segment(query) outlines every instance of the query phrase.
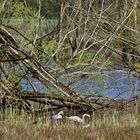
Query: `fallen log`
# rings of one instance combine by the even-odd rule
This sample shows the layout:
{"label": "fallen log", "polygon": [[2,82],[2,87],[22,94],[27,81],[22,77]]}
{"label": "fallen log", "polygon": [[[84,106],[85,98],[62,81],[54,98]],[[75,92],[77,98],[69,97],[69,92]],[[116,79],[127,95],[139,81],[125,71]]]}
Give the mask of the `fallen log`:
{"label": "fallen log", "polygon": [[[63,96],[53,95],[45,93],[44,94],[37,92],[22,92],[20,95],[23,99],[35,101],[44,104],[51,104],[53,106],[72,108],[80,108],[86,110],[93,109],[87,104],[85,104],[81,99],[81,103],[78,99],[78,101],[74,101],[67,97]],[[110,98],[106,98],[98,97],[100,98],[90,99],[85,99],[87,98],[83,99],[88,101],[86,102],[90,102],[96,109],[95,109],[91,111],[96,111],[96,110],[105,108],[112,109],[124,109],[135,105],[133,101],[134,101],[134,99],[120,100],[115,100]]]}
{"label": "fallen log", "polygon": [[[17,99],[14,101],[20,101],[24,105],[32,112],[32,110],[28,104],[27,105],[27,101],[33,101],[41,104],[48,105],[52,105],[50,106],[55,107],[61,108],[63,107],[75,109],[79,109],[85,111],[94,111],[105,108],[110,109],[110,108],[121,109],[131,106],[125,101],[118,101],[113,99],[101,98],[103,97],[93,99],[89,99],[82,97],[75,91],[64,84],[63,84],[48,71],[39,62],[33,55],[29,55],[25,50],[23,52],[21,49],[22,47],[18,45],[16,41],[12,35],[2,26],[0,26],[0,42],[1,46],[4,46],[6,56],[12,56],[12,60],[20,60],[20,64],[28,71],[40,81],[45,87],[55,89],[54,92],[59,91],[60,95],[55,94],[55,96],[50,94],[31,93],[26,92],[26,93],[23,92],[15,86],[9,80],[7,83],[2,79],[0,82],[2,86],[3,90],[9,97]],[[8,61],[10,60],[8,59],[4,59]],[[14,61],[11,62],[14,63]]]}

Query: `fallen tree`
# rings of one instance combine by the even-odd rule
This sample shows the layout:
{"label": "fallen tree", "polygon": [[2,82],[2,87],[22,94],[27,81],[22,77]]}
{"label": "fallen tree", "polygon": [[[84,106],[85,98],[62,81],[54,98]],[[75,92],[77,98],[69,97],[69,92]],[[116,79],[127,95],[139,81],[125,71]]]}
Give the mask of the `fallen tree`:
{"label": "fallen tree", "polygon": [[[94,99],[87,99],[81,96],[73,90],[66,86],[60,82],[49,73],[34,57],[24,52],[19,48],[21,48],[16,42],[14,38],[5,28],[1,26],[0,28],[1,40],[1,47],[2,45],[5,51],[6,49],[6,56],[11,57],[12,57],[9,63],[13,63],[16,61],[14,60],[20,61],[20,65],[21,65],[26,69],[34,76],[38,79],[48,88],[48,86],[55,88],[62,94],[60,95],[58,94],[52,95],[48,93],[44,94],[38,93],[21,92],[21,90],[17,88],[19,87],[13,85],[10,81],[6,80],[4,80],[6,77],[6,70],[4,71],[1,64],[1,73],[2,71],[1,80],[1,99],[4,98],[2,99],[9,97],[9,101],[8,101],[3,105],[0,106],[2,107],[9,106],[13,104],[10,102],[14,102],[14,106],[16,100],[18,105],[19,103],[25,107],[27,111],[33,112],[30,107],[28,101],[32,101],[37,102],[41,104],[49,105],[61,108],[64,107],[83,110],[86,111],[93,111],[104,108],[120,108],[128,107],[127,103],[123,101],[121,102],[116,100],[110,99],[102,99],[101,97]],[[20,80],[22,80],[22,76]]]}
{"label": "fallen tree", "polygon": [[[1,109],[5,109],[7,107],[16,106],[20,109],[22,108],[29,113],[40,112],[42,110],[34,111],[30,102],[33,102],[46,105],[48,110],[61,108],[74,109],[86,112],[91,112],[102,109],[125,109],[135,105],[134,101],[139,98],[132,98],[128,100],[118,100],[109,98],[94,96],[90,98],[85,97],[71,88],[70,84],[68,85],[59,81],[57,77],[58,69],[60,70],[60,74],[66,71],[67,68],[84,65],[83,67],[95,65],[101,67],[109,63],[110,58],[114,57],[114,54],[119,56],[119,64],[121,59],[124,63],[123,66],[128,68],[128,71],[133,71],[138,73],[138,79],[139,77],[139,42],[137,38],[138,30],[130,26],[132,21],[129,24],[130,17],[136,17],[136,12],[134,12],[137,5],[137,3],[121,2],[123,4],[131,8],[127,11],[124,6],[119,9],[125,13],[123,18],[116,12],[115,16],[113,16],[113,10],[118,10],[114,3],[109,6],[103,1],[99,4],[93,1],[85,1],[84,5],[81,1],[75,2],[67,1],[61,1],[60,5],[60,17],[58,26],[53,30],[48,33],[43,35],[40,31],[41,15],[40,16],[41,1],[38,8],[36,25],[33,34],[33,37],[26,37],[32,35],[28,32],[27,36],[22,33],[27,30],[17,29],[12,27],[2,21],[0,25],[0,98],[0,105]],[[34,85],[30,80],[30,76],[38,79],[41,83],[49,91],[43,94],[37,91],[36,87]],[[33,92],[23,91],[22,88],[22,82],[25,78],[32,85]],[[79,76],[81,79],[90,73],[79,70],[81,72],[74,72],[69,74],[69,76],[74,75]],[[61,66],[60,68],[52,69],[50,71],[45,66],[53,61],[57,65]],[[7,0],[3,5],[2,11],[3,20],[5,16],[4,7],[9,6]],[[48,45],[47,51],[45,51],[46,47],[42,46],[53,42],[57,43],[54,46]],[[41,57],[45,54],[42,59],[47,59],[44,64]],[[130,38],[127,38],[126,33],[130,33]],[[13,14],[15,11],[9,11]],[[114,48],[114,45],[119,46]],[[102,72],[97,73],[102,75]],[[106,58],[105,62],[102,61]],[[71,65],[76,62],[77,64]]]}

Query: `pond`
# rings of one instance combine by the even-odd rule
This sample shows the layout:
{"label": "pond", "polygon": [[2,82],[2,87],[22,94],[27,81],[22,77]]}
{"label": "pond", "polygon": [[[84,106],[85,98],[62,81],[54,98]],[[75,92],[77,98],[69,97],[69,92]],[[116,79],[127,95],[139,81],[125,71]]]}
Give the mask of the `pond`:
{"label": "pond", "polygon": [[[80,70],[81,72],[80,68],[70,68],[66,70],[61,74],[56,76],[59,81],[73,89],[78,93],[84,95],[82,96],[91,97],[101,97],[99,96],[107,97],[115,99],[126,99],[140,95],[140,82],[139,78],[129,74],[128,71],[129,70],[122,69],[114,70],[104,69],[100,70],[96,68],[92,67],[82,70],[83,75],[81,73],[79,77]],[[30,79],[34,85],[34,86],[38,92],[42,93],[46,93],[49,91],[36,79],[31,77]],[[33,89],[30,83],[25,79],[22,82],[22,87],[24,91],[33,91]]]}

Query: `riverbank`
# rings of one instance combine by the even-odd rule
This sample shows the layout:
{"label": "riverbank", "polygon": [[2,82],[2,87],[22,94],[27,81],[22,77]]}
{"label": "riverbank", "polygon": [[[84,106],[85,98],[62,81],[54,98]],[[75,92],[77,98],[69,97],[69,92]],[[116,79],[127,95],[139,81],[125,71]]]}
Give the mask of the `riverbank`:
{"label": "riverbank", "polygon": [[65,122],[61,121],[61,122],[52,123],[49,118],[49,116],[44,119],[40,118],[38,118],[38,120],[35,124],[32,118],[25,116],[15,117],[8,120],[2,121],[0,123],[0,139],[3,140],[30,140],[28,139],[35,140],[138,140],[140,136],[140,129],[139,124],[140,118],[139,114],[133,114],[126,112],[120,113],[115,111],[112,113],[108,113],[101,115],[95,113],[90,123],[90,127],[84,129],[81,125],[75,124],[71,122]]}

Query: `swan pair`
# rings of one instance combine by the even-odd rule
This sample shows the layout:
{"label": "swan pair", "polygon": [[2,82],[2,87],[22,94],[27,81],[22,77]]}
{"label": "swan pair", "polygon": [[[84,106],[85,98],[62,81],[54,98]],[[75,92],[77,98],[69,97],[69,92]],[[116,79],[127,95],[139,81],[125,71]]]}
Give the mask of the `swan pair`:
{"label": "swan pair", "polygon": [[88,117],[88,119],[90,119],[90,115],[88,114],[83,114],[82,118],[81,118],[78,116],[68,116],[70,117],[64,116],[64,112],[63,111],[59,111],[61,112],[58,112],[58,114],[52,115],[51,118],[53,121],[59,120],[64,118],[68,120],[69,120],[80,123],[84,125],[86,126],[83,127],[88,127],[89,125],[90,124],[86,125],[84,124],[86,124],[86,122],[85,118]]}

